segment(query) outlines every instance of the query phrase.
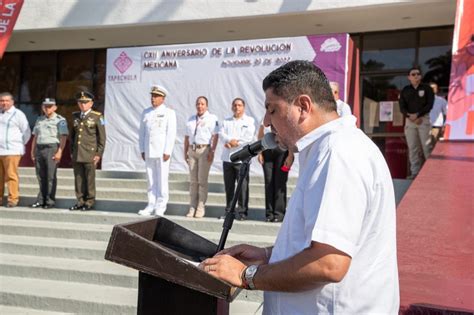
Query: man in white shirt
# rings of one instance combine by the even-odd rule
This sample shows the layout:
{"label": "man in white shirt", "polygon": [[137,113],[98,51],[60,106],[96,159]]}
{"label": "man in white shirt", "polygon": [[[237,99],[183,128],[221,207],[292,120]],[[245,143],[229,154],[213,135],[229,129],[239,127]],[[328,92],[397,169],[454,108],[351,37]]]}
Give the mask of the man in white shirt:
{"label": "man in white shirt", "polygon": [[164,215],[169,198],[168,183],[170,160],[174,145],[177,131],[175,111],[169,108],[164,104],[165,98],[168,93],[164,87],[156,85],[151,88],[151,102],[152,106],[144,110],[140,119],[139,140],[139,147],[142,157],[145,162],[148,184],[148,203],[145,209],[139,211],[139,215],[150,216],[153,212],[157,215]]}
{"label": "man in white shirt", "polygon": [[8,92],[0,93],[0,206],[3,202],[4,188],[6,183],[8,190],[7,207],[16,207],[19,201],[19,183],[18,168],[21,157],[25,152],[25,146],[29,140],[31,135],[31,131],[25,114],[14,106],[14,100],[12,94]]}
{"label": "man in white shirt", "polygon": [[433,107],[430,112],[429,117],[430,115],[430,121],[432,126],[430,136],[430,151],[432,151],[435,145],[438,140],[442,136],[444,125],[445,118],[447,114],[447,101],[442,97],[438,96],[438,85],[432,82],[428,85],[433,89],[434,95],[434,100]]}
{"label": "man in white shirt", "polygon": [[[233,116],[224,120],[220,129],[219,136],[224,143],[224,147],[221,158],[223,162],[224,181],[226,194],[226,211],[229,211],[234,194],[237,181],[242,162],[231,162],[230,157],[231,155],[253,140],[255,132],[255,122],[253,118],[245,114],[245,101],[241,98],[235,98],[232,102],[232,106]],[[238,197],[238,209],[236,209],[236,218],[240,220],[245,220],[248,214],[249,190],[248,192],[249,178],[248,173],[243,182],[241,191]]]}
{"label": "man in white shirt", "polygon": [[382,154],[373,142],[356,127],[354,116],[347,116],[339,118],[327,79],[322,71],[309,61],[292,61],[273,71],[262,81],[266,97],[266,112],[264,123],[276,133],[277,141],[281,146],[299,153],[299,177],[274,247],[270,248],[260,248],[248,245],[238,245],[224,250],[201,264],[202,268],[213,275],[236,286],[257,290],[265,290],[263,314],[317,314],[321,313],[358,314],[399,314],[399,292],[396,250],[395,201],[391,176]]}
{"label": "man in white shirt", "polygon": [[337,107],[337,114],[341,117],[352,114],[350,106],[341,100],[340,101],[339,90],[339,84],[336,82],[332,81],[331,80],[330,85]]}
{"label": "man in white shirt", "polygon": [[191,217],[202,218],[205,214],[205,204],[207,200],[208,192],[208,177],[218,139],[218,117],[208,112],[208,99],[204,96],[199,96],[196,100],[196,114],[191,116],[186,123],[186,133],[184,141],[184,159],[188,162],[190,173],[190,207],[186,217]]}

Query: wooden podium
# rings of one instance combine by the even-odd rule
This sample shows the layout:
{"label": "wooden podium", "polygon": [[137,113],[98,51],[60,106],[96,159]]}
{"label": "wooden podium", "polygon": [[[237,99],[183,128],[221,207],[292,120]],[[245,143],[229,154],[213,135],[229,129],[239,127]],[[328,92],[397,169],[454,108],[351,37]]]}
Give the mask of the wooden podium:
{"label": "wooden podium", "polygon": [[114,226],[105,255],[105,259],[139,270],[138,306],[137,314],[145,315],[154,314],[207,314],[225,315],[229,313],[229,304],[238,294],[240,290],[210,275],[196,266],[193,262],[197,263],[215,254],[217,245],[175,223],[162,217],[152,217],[154,218]]}

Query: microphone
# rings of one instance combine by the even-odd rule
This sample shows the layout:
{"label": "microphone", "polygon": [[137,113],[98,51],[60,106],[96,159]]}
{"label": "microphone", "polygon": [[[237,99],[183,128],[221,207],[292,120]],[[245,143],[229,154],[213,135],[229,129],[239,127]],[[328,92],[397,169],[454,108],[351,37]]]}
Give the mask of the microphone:
{"label": "microphone", "polygon": [[275,149],[278,145],[275,140],[275,135],[272,133],[267,133],[262,139],[250,144],[246,145],[238,151],[234,152],[230,157],[231,162],[243,161],[249,158],[257,155],[261,152],[268,149]]}

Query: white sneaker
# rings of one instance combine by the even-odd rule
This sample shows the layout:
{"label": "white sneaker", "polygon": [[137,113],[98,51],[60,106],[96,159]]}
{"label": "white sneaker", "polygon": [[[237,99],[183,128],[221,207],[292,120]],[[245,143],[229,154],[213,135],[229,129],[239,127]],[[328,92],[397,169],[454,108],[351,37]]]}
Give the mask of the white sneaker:
{"label": "white sneaker", "polygon": [[149,216],[151,215],[153,211],[151,211],[147,209],[142,209],[144,210],[140,210],[138,213],[138,215],[145,216]]}
{"label": "white sneaker", "polygon": [[164,216],[164,214],[166,210],[166,208],[164,209],[155,209],[154,211],[155,215],[162,216]]}

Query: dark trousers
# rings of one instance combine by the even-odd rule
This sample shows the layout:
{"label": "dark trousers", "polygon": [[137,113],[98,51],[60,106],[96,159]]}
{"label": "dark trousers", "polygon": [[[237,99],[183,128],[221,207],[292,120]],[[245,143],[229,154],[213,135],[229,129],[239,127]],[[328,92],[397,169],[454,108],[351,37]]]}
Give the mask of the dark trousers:
{"label": "dark trousers", "polygon": [[288,172],[284,172],[280,169],[288,155],[288,151],[283,151],[276,149],[263,151],[264,162],[263,167],[265,183],[265,195],[266,217],[269,219],[277,219],[281,220],[285,216],[287,193],[287,187],[286,187],[288,176]]}
{"label": "dark trousers", "polygon": [[76,197],[78,202],[77,204],[81,206],[84,205],[90,207],[94,206],[96,194],[95,181],[95,172],[96,168],[94,163],[85,163],[73,162],[73,168],[75,179],[75,187]]}
{"label": "dark trousers", "polygon": [[[242,164],[240,163],[223,162],[223,171],[226,196],[226,211],[230,210],[231,202],[234,195],[240,169]],[[246,215],[248,214],[249,192],[248,188],[249,182],[249,176],[248,173],[242,184],[242,188],[239,196],[238,197],[238,213]]]}
{"label": "dark trousers", "polygon": [[55,198],[57,182],[57,163],[53,159],[53,157],[56,152],[58,148],[58,144],[37,144],[35,152],[35,164],[36,174],[39,185],[40,190],[37,197],[37,202],[41,204],[54,205],[55,203]]}

